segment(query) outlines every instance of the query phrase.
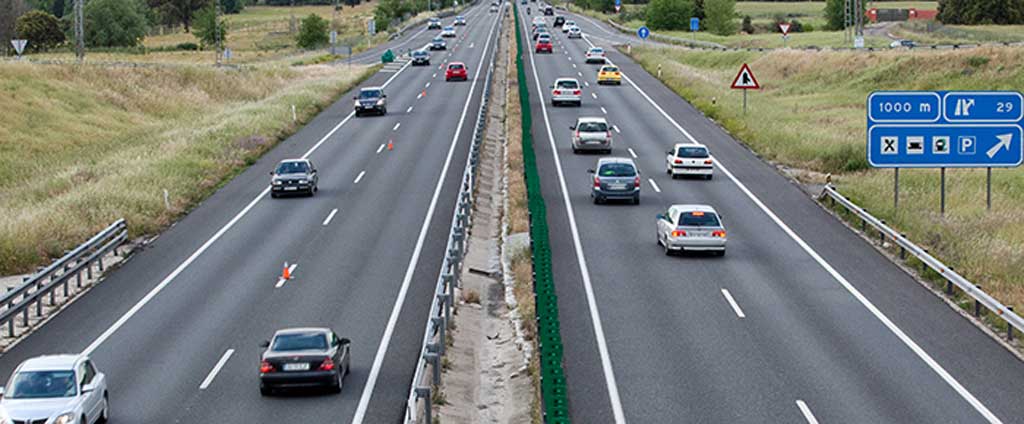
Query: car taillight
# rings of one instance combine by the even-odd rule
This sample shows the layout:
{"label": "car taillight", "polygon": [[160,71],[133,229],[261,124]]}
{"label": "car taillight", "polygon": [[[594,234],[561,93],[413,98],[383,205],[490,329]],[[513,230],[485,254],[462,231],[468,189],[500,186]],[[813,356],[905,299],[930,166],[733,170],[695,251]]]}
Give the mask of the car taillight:
{"label": "car taillight", "polygon": [[555,95],[560,95],[561,93],[561,91],[559,90],[554,90],[553,93]]}
{"label": "car taillight", "polygon": [[671,234],[672,237],[682,237],[686,236],[686,232],[683,230],[673,230]]}
{"label": "car taillight", "polygon": [[574,90],[573,93],[575,95],[581,95],[581,90]]}
{"label": "car taillight", "polygon": [[723,230],[716,230],[712,232],[712,236],[715,237],[725,238],[726,236],[726,232]]}
{"label": "car taillight", "polygon": [[598,177],[594,177],[594,187],[596,188],[600,188],[600,178]]}
{"label": "car taillight", "polygon": [[636,176],[634,182],[634,187],[639,187],[641,183],[640,181],[640,177],[638,176]]}
{"label": "car taillight", "polygon": [[677,159],[674,160],[674,163],[677,164],[682,164],[683,162],[682,160],[677,158]]}
{"label": "car taillight", "polygon": [[575,132],[575,137],[578,139],[580,136],[580,131],[577,129]]}
{"label": "car taillight", "polygon": [[321,364],[319,368],[320,370],[325,371],[330,371],[334,369],[335,365],[333,361],[330,357],[327,357]]}
{"label": "car taillight", "polygon": [[712,160],[708,159],[709,160],[705,160],[704,163],[706,165],[710,165],[712,164]]}
{"label": "car taillight", "polygon": [[260,366],[260,373],[267,373],[274,372],[275,370],[274,366],[267,361],[266,360],[262,360]]}
{"label": "car taillight", "polygon": [[610,141],[612,138],[612,136],[611,131],[606,131],[606,140]]}

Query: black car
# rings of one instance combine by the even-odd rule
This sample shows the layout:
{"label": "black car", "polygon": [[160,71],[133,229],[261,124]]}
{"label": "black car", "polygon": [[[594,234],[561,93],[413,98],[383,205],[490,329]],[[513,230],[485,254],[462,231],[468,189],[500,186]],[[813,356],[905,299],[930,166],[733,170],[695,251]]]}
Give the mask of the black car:
{"label": "black car", "polygon": [[271,182],[271,196],[274,198],[284,195],[295,194],[305,194],[312,197],[318,190],[318,176],[317,171],[312,162],[307,159],[288,159],[280,162],[274,171],[269,172],[272,177]]}
{"label": "black car", "polygon": [[275,389],[324,387],[335,393],[339,393],[343,385],[343,380],[350,370],[350,340],[338,337],[330,328],[294,328],[280,330],[276,332],[272,340],[261,343],[261,347],[266,349],[262,354],[259,371],[261,396],[272,395]]}
{"label": "black car", "polygon": [[367,87],[361,89],[358,95],[354,97],[354,107],[356,116],[360,116],[367,113],[373,113],[383,115],[387,114],[386,100],[387,96],[384,92],[382,87]]}
{"label": "black car", "polygon": [[565,18],[561,16],[559,16],[554,19],[553,26],[556,27],[561,27],[565,22]]}
{"label": "black car", "polygon": [[546,16],[553,16],[554,14],[554,10],[552,6],[546,6],[543,11],[543,14]]}
{"label": "black car", "polygon": [[429,50],[446,50],[446,41],[441,37],[435,37],[431,42],[429,46]]}
{"label": "black car", "polygon": [[423,50],[416,50],[411,53],[412,61],[412,66],[426,65],[430,65],[430,55],[427,51]]}

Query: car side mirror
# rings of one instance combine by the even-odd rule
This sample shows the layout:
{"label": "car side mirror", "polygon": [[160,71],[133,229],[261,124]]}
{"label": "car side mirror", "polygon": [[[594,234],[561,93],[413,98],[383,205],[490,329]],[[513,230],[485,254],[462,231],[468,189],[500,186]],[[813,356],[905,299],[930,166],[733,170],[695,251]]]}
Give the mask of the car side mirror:
{"label": "car side mirror", "polygon": [[274,175],[274,171],[270,171],[269,174],[269,175],[273,176]]}
{"label": "car side mirror", "polygon": [[383,93],[382,98],[387,98],[387,96],[388,95],[384,94]]}
{"label": "car side mirror", "polygon": [[596,173],[594,172],[596,171],[592,169],[588,169],[587,172],[587,173],[592,174]]}
{"label": "car side mirror", "polygon": [[94,384],[90,383],[88,384],[83,384],[81,388],[81,394],[85,394],[93,392],[95,388]]}
{"label": "car side mirror", "polygon": [[656,217],[656,219],[660,220],[664,220],[665,218],[666,217],[662,214],[657,214]]}
{"label": "car side mirror", "polygon": [[669,150],[667,151],[666,152],[667,155],[671,155],[674,153],[670,150]]}
{"label": "car side mirror", "polygon": [[358,100],[358,96],[353,96],[353,100]]}
{"label": "car side mirror", "polygon": [[341,338],[340,341],[341,344],[344,345],[348,345],[351,343],[350,339],[346,338]]}
{"label": "car side mirror", "polygon": [[575,130],[576,128],[576,126],[570,126],[568,127],[572,130]]}
{"label": "car side mirror", "polygon": [[259,347],[264,348],[269,348],[270,344],[271,343],[267,340],[263,340],[259,345]]}

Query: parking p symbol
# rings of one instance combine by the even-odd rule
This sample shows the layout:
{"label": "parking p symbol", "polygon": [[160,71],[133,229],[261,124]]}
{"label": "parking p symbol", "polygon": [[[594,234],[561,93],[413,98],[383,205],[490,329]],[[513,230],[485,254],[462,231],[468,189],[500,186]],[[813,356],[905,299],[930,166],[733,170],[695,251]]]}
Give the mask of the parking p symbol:
{"label": "parking p symbol", "polygon": [[967,155],[971,155],[975,154],[976,150],[976,138],[973,136],[960,136],[958,139],[958,153]]}

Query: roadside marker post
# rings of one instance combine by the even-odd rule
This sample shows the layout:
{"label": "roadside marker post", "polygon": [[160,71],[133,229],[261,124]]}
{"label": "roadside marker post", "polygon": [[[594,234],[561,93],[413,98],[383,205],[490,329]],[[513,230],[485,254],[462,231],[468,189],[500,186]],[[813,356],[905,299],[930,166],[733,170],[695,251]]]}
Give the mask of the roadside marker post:
{"label": "roadside marker post", "polygon": [[734,80],[731,86],[732,89],[743,89],[743,113],[746,114],[747,110],[747,89],[760,89],[760,86],[748,65],[744,63]]}

